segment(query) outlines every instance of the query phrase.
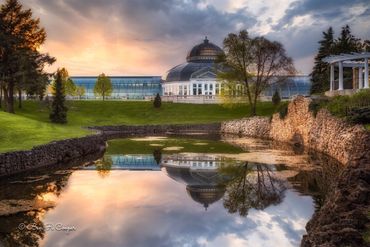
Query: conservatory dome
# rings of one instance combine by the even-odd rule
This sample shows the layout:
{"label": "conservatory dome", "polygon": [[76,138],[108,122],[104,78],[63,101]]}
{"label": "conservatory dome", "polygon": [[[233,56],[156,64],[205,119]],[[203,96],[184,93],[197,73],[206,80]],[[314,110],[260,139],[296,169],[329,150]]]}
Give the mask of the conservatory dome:
{"label": "conservatory dome", "polygon": [[206,37],[203,43],[199,44],[195,46],[188,52],[185,63],[178,65],[169,70],[166,77],[165,82],[182,81],[189,81],[193,77],[208,71],[214,72],[218,69],[215,63],[215,61],[219,55],[223,54],[223,50],[216,45],[210,42]]}

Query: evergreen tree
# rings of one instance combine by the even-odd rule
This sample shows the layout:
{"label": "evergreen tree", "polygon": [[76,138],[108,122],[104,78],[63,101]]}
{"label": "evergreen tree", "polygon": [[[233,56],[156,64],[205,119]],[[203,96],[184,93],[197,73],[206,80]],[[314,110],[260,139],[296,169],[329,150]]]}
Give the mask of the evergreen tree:
{"label": "evergreen tree", "polygon": [[368,52],[370,52],[370,40],[365,40],[363,43],[363,51]]}
{"label": "evergreen tree", "polygon": [[362,50],[362,45],[361,40],[352,35],[350,27],[347,25],[343,27],[342,28],[341,33],[337,40],[336,39],[335,44],[332,52],[335,54],[347,53],[356,52],[361,52]]}
{"label": "evergreen tree", "polygon": [[61,70],[58,70],[56,74],[55,82],[53,86],[54,87],[52,107],[52,112],[51,112],[49,117],[52,122],[57,123],[67,123],[67,108],[65,105],[65,96],[63,84],[62,79],[62,75]]}
{"label": "evergreen tree", "polygon": [[110,96],[112,92],[112,84],[110,78],[108,77],[103,73],[99,75],[94,87],[94,94],[97,96],[102,96],[104,102],[105,98],[105,97]]}
{"label": "evergreen tree", "polygon": [[154,100],[153,104],[155,108],[160,108],[161,106],[161,98],[158,92]]}
{"label": "evergreen tree", "polygon": [[279,94],[278,90],[275,90],[275,92],[272,97],[272,101],[273,105],[277,106],[278,105],[280,104],[281,100],[280,94]]}
{"label": "evergreen tree", "polygon": [[315,56],[315,60],[313,70],[311,74],[310,73],[312,83],[311,94],[326,92],[329,88],[328,79],[330,75],[328,74],[330,73],[328,64],[322,61],[323,58],[332,54],[333,53],[334,39],[334,34],[331,26],[326,32],[323,32],[323,39],[319,41],[320,46],[317,55]]}

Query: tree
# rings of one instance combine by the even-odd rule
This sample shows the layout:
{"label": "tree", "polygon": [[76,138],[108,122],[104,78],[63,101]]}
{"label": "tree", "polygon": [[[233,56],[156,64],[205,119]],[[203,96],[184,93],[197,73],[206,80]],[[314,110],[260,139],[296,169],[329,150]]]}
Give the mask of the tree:
{"label": "tree", "polygon": [[[329,64],[322,61],[322,59],[328,56],[333,55],[338,55],[342,53],[348,53],[366,51],[367,47],[366,42],[362,43],[361,40],[352,35],[350,27],[347,25],[342,28],[341,33],[337,39],[334,39],[334,33],[331,27],[325,32],[323,32],[323,39],[319,41],[320,46],[317,54],[315,57],[315,64],[312,71],[310,75],[312,83],[311,90],[311,94],[317,94],[322,93],[329,90],[329,83],[330,73]],[[348,68],[344,68],[344,77],[347,78],[352,76],[352,69]],[[353,83],[348,81],[351,85]]]}
{"label": "tree", "polygon": [[[20,92],[26,87],[25,83],[34,83],[34,80],[29,79],[30,75],[34,76],[43,74],[43,69],[45,64],[51,64],[56,60],[47,54],[39,53],[38,48],[46,41],[46,33],[44,29],[40,27],[40,20],[32,18],[32,10],[24,10],[22,5],[16,0],[8,0],[0,7],[0,73],[2,80],[2,90],[7,112],[14,113],[14,96],[16,88]],[[23,77],[23,81],[19,81],[19,77]]]}
{"label": "tree", "polygon": [[76,94],[79,98],[81,101],[82,96],[84,96],[86,92],[85,89],[85,87],[81,86],[77,86],[76,89]]}
{"label": "tree", "polygon": [[275,92],[272,97],[272,101],[273,105],[277,106],[278,105],[280,104],[281,100],[280,94],[279,94],[278,90],[275,90]]}
{"label": "tree", "polygon": [[52,107],[52,112],[51,112],[49,117],[52,122],[57,123],[63,123],[61,124],[67,123],[67,108],[65,105],[65,96],[62,79],[62,74],[61,70],[58,70],[55,77],[55,82],[53,86],[54,87]]}
{"label": "tree", "polygon": [[73,79],[69,78],[65,81],[65,94],[71,96],[76,96],[77,94],[76,90],[77,90],[76,84],[75,86]]}
{"label": "tree", "polygon": [[293,63],[291,58],[287,56],[282,44],[278,42],[269,40],[263,37],[251,38],[246,30],[242,30],[238,34],[230,33],[224,40],[223,45],[225,54],[220,56],[218,60],[227,70],[218,74],[220,78],[227,83],[235,84],[235,83],[243,85],[245,88],[247,98],[251,108],[250,114],[253,116],[256,115],[256,107],[258,99],[263,90],[272,82],[276,82],[276,78],[281,78],[278,80],[283,80],[282,75],[295,73]]}
{"label": "tree", "polygon": [[274,174],[267,165],[263,164],[246,162],[244,165],[229,165],[221,167],[219,172],[230,179],[225,183],[226,191],[224,198],[224,206],[228,211],[230,213],[239,213],[239,215],[244,217],[248,215],[248,211],[252,208],[261,210],[271,205],[276,205],[280,203],[284,196],[284,192],[286,189],[286,185],[284,181],[274,176]]}
{"label": "tree", "polygon": [[336,40],[334,45],[333,52],[335,54],[347,53],[356,52],[361,52],[363,44],[362,46],[361,40],[352,35],[349,25],[345,25],[347,26],[342,27],[341,33],[339,37]]}
{"label": "tree", "polygon": [[370,40],[364,40],[363,45],[363,50],[366,52],[370,52]]}
{"label": "tree", "polygon": [[99,75],[95,85],[94,88],[94,94],[97,96],[102,96],[104,102],[105,98],[105,97],[110,96],[112,92],[112,84],[110,78],[105,75],[104,73],[103,73]]}
{"label": "tree", "polygon": [[161,98],[158,92],[154,100],[153,104],[155,108],[160,108],[161,106]]}
{"label": "tree", "polygon": [[311,90],[311,94],[321,93],[327,91],[329,88],[328,79],[330,75],[329,74],[328,64],[322,61],[322,59],[331,54],[333,54],[334,46],[334,39],[333,35],[334,35],[332,27],[331,27],[325,32],[323,32],[323,39],[318,42],[320,45],[317,55],[315,56],[315,60],[313,70],[311,74],[310,73],[312,83]]}

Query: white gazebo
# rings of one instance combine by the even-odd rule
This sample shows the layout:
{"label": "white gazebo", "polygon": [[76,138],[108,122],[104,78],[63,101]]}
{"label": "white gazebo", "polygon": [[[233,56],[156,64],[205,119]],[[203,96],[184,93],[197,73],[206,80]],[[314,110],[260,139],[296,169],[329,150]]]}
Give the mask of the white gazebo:
{"label": "white gazebo", "polygon": [[[361,53],[356,53],[344,54],[329,56],[323,59],[323,61],[329,63],[330,67],[330,91],[325,93],[329,96],[341,94],[351,94],[358,90],[358,89],[369,88],[369,66],[370,52],[365,52]],[[344,89],[343,74],[343,67],[348,67],[352,68],[353,74],[353,89]],[[334,66],[338,66],[339,73],[338,80],[338,86],[336,89],[335,80],[335,71]]]}

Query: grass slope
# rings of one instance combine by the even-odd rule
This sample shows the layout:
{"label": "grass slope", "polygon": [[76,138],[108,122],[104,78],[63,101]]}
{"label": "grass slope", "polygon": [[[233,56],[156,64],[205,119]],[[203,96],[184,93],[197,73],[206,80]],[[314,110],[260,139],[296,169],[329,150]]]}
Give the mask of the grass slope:
{"label": "grass slope", "polygon": [[[36,145],[43,144],[51,141],[86,135],[90,132],[81,128],[88,126],[116,125],[125,124],[137,125],[148,124],[205,123],[219,122],[225,120],[234,119],[244,117],[249,114],[249,106],[244,104],[237,105],[231,108],[218,105],[205,105],[183,104],[163,103],[161,109],[154,109],[151,102],[95,101],[69,101],[67,104],[69,109],[68,114],[68,124],[64,125],[52,124],[48,120],[49,111],[48,107],[43,103],[36,101],[26,101],[23,105],[23,109],[16,109],[16,115],[0,112],[0,152],[29,149]],[[257,115],[271,115],[275,109],[270,102],[259,103]]]}

